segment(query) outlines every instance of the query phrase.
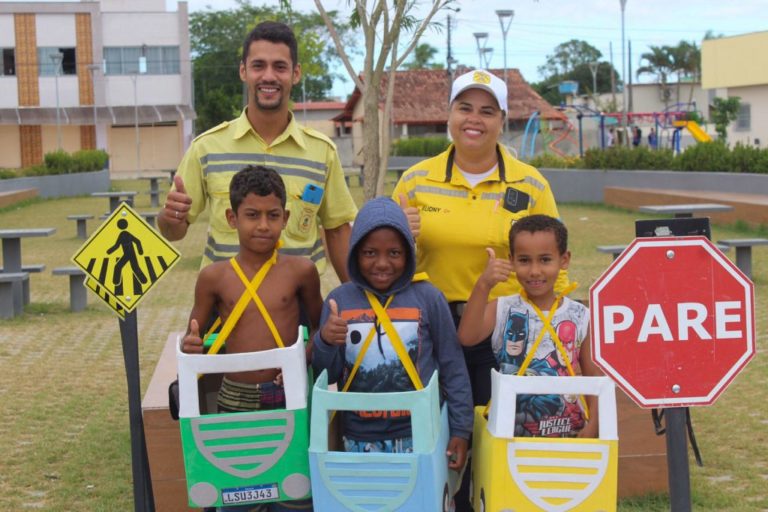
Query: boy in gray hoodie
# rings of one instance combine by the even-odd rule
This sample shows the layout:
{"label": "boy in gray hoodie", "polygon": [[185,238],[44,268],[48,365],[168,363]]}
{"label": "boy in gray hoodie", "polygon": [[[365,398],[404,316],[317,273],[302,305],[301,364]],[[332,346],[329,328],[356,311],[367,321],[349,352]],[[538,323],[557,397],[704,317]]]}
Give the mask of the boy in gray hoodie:
{"label": "boy in gray hoodie", "polygon": [[[341,285],[329,294],[322,311],[319,330],[314,337],[312,364],[317,373],[326,368],[331,383],[338,382],[340,387],[347,381],[365,340],[373,330],[374,335],[349,386],[348,391],[369,393],[411,391],[414,384],[370,301],[376,301],[386,312],[422,382],[428,382],[434,371],[438,371],[442,399],[447,402],[451,440],[446,448],[449,468],[458,470],[465,465],[468,440],[472,431],[473,415],[469,378],[446,299],[438,289],[415,273],[415,245],[405,214],[391,198],[380,197],[367,202],[359,212],[353,226],[347,265],[351,281]],[[343,414],[342,429],[346,451],[373,451],[412,452],[411,426],[407,411],[352,411]]]}

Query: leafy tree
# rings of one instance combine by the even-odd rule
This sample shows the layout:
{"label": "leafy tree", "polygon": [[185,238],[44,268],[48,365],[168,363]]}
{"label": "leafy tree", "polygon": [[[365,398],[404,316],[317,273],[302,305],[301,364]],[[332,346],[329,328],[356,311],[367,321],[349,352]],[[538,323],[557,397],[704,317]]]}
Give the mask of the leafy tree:
{"label": "leafy tree", "polygon": [[710,116],[715,128],[719,140],[727,142],[727,128],[730,123],[737,119],[741,104],[739,97],[730,97],[726,99],[715,97],[713,103],[710,107]]}
{"label": "leafy tree", "polygon": [[650,45],[650,52],[643,53],[640,60],[647,63],[636,70],[637,77],[644,74],[650,74],[655,75],[662,90],[662,96],[664,99],[665,108],[669,103],[668,77],[675,69],[669,46],[656,46]]}
{"label": "leafy tree", "polygon": [[[299,49],[299,60],[302,66],[304,82],[293,88],[291,97],[295,101],[301,101],[303,97],[314,100],[326,99],[332,87],[333,77],[329,68],[338,57],[333,46],[329,44],[329,35],[321,18],[317,13],[303,14],[273,7],[251,5],[248,0],[239,0],[236,8],[217,11],[208,10],[190,13],[190,41],[193,59],[193,77],[195,96],[195,106],[198,116],[196,128],[199,133],[236,116],[243,107],[243,86],[239,76],[239,66],[242,54],[242,42],[249,31],[261,21],[270,20],[282,21],[292,26],[297,37]],[[336,13],[332,11],[331,16],[341,37],[346,38],[350,27],[337,19]]]}
{"label": "leafy tree", "polygon": [[[599,50],[588,43],[580,40],[570,40],[555,47],[554,53],[548,56],[546,64],[538,68],[539,72],[546,77],[542,81],[531,85],[539,94],[550,103],[556,105],[562,103],[564,99],[558,91],[559,84],[564,81],[571,80],[579,83],[579,91],[591,94],[607,92],[611,91],[611,74],[615,71],[609,61],[600,61],[602,54]],[[598,62],[596,77],[597,90],[593,92],[593,76],[589,65],[594,62]]]}
{"label": "leafy tree", "polygon": [[[380,126],[388,126],[391,113],[396,72],[416,46],[422,34],[432,23],[432,19],[439,10],[450,4],[454,0],[431,0],[431,5],[425,17],[419,20],[410,13],[417,3],[412,0],[399,0],[391,3],[386,0],[353,0],[350,21],[352,25],[362,31],[365,51],[362,73],[358,73],[353,67],[347,53],[347,48],[338,35],[333,21],[325,9],[321,0],[314,0],[315,5],[324,20],[347,72],[361,92],[364,112],[363,135],[363,155],[364,197],[368,199],[383,193],[383,184],[388,162],[389,130],[380,131]],[[388,75],[382,120],[379,111],[381,82],[385,71]],[[408,36],[404,49],[400,49],[401,37],[408,32]],[[280,0],[284,5],[288,0]]]}
{"label": "leafy tree", "polygon": [[598,61],[602,57],[602,53],[596,48],[585,41],[573,39],[555,46],[554,53],[547,56],[546,64],[538,68],[540,74],[547,76],[562,76],[570,73],[579,66]]}
{"label": "leafy tree", "polygon": [[413,57],[411,61],[405,64],[405,68],[410,70],[417,69],[443,69],[444,66],[440,63],[430,62],[437,53],[439,51],[427,43],[423,43],[416,46],[413,51]]}

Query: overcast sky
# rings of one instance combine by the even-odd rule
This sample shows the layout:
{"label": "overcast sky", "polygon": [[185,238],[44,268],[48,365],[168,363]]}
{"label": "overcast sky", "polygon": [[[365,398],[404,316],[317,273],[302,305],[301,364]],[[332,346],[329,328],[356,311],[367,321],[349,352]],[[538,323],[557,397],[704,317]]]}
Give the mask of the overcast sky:
{"label": "overcast sky", "polygon": [[[612,43],[614,66],[621,72],[621,0],[474,0],[460,0],[455,3],[461,10],[457,13],[445,11],[436,18],[445,25],[446,15],[450,14],[456,20],[452,34],[452,53],[464,65],[479,66],[479,60],[474,32],[486,32],[490,35],[486,46],[493,48],[491,66],[500,68],[504,66],[503,35],[495,9],[513,9],[515,14],[507,35],[507,66],[521,69],[525,79],[532,83],[541,79],[537,69],[558,44],[575,38],[585,40],[602,52],[605,60],[610,60],[610,47]],[[712,0],[627,0],[625,10],[625,39],[632,44],[631,60],[634,70],[638,67],[641,54],[648,51],[648,45],[676,44],[682,39],[700,42],[707,30],[728,36],[768,30],[767,0],[742,0],[734,1]],[[427,33],[426,42],[440,50],[435,60],[445,63],[448,33],[444,30]],[[202,10],[213,4],[218,9],[235,6],[233,0],[189,0],[190,11]],[[315,9],[313,0],[293,0],[294,10],[306,12]],[[323,0],[326,9],[347,10],[349,3],[345,0]],[[341,95],[351,92],[351,84],[337,83],[333,93]],[[277,2],[252,2],[256,4],[277,4]]]}
{"label": "overcast sky", "polygon": [[[473,32],[489,33],[488,47],[493,48],[491,67],[502,68],[504,63],[503,37],[495,9],[511,9],[516,11],[507,36],[507,66],[520,69],[528,82],[540,81],[537,69],[558,44],[574,38],[585,40],[600,50],[606,60],[610,60],[609,45],[613,44],[613,65],[621,72],[621,0],[458,0],[454,4],[462,9],[456,14],[446,10],[436,17],[444,25],[449,12],[456,21],[452,34],[453,55],[462,65],[479,66],[477,47]],[[641,54],[648,51],[648,45],[676,44],[682,39],[700,42],[707,29],[727,36],[768,30],[768,0],[627,0],[625,12],[625,39],[632,42],[632,68],[638,68]],[[440,50],[435,59],[444,63],[446,58],[447,34],[444,30],[427,32],[425,41]],[[235,0],[189,0],[190,11],[204,10],[211,4],[217,9],[234,8]],[[350,0],[322,0],[326,9],[349,10]],[[303,12],[315,10],[314,0],[293,0],[294,9]],[[351,81],[334,85],[334,95],[345,96],[352,91]],[[250,0],[255,5],[278,5],[277,0]],[[166,0],[167,7],[175,10],[176,0]]]}

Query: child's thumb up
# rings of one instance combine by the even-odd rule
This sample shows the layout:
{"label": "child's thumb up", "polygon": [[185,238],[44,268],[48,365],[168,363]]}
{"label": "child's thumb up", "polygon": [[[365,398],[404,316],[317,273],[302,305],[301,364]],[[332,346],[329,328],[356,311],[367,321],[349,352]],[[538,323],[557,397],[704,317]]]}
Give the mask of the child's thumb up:
{"label": "child's thumb up", "polygon": [[337,302],[333,299],[330,299],[329,301],[330,315],[338,317],[339,315]]}
{"label": "child's thumb up", "polygon": [[199,326],[197,320],[193,319],[190,322],[190,330],[189,334],[195,337],[199,337]]}
{"label": "child's thumb up", "polygon": [[489,261],[492,261],[496,259],[494,249],[489,247],[486,247],[486,251],[488,255],[489,259]]}

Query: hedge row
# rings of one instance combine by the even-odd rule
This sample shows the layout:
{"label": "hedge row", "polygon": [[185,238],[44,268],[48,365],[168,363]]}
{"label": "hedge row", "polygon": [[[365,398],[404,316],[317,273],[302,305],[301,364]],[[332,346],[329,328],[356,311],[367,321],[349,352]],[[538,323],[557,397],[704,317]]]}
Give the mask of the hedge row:
{"label": "hedge row", "polygon": [[35,165],[18,169],[0,169],[0,179],[7,179],[23,177],[88,172],[104,169],[107,165],[108,159],[108,154],[102,150],[81,150],[74,153],[70,154],[62,150],[58,150],[44,155],[44,164]]}
{"label": "hedge row", "polygon": [[446,137],[413,137],[415,138],[399,139],[392,143],[391,152],[391,156],[420,156],[429,157],[434,156],[442,152],[449,146],[450,142]]}
{"label": "hedge row", "polygon": [[536,156],[529,163],[535,167],[554,168],[612,169],[621,170],[668,170],[714,172],[759,173],[768,173],[768,150],[738,143],[732,148],[721,142],[699,143],[676,155],[669,149],[653,150],[647,147],[630,148],[622,147],[614,147],[607,149],[588,149],[582,159],[569,157],[563,158],[548,153]]}

